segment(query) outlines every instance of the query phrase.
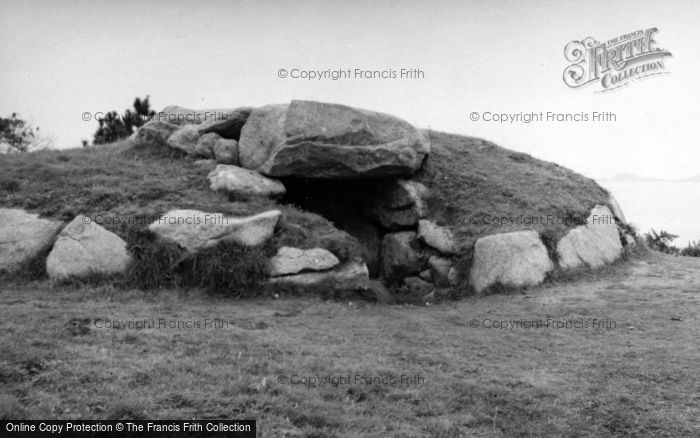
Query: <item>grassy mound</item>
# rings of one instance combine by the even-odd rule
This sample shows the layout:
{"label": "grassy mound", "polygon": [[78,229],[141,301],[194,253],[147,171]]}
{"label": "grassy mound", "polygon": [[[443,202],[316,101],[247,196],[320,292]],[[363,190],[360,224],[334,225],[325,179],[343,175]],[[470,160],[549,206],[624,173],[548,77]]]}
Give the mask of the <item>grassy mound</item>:
{"label": "grassy mound", "polygon": [[471,247],[475,240],[486,235],[524,230],[537,230],[548,241],[556,241],[570,229],[582,223],[596,204],[607,204],[608,193],[593,180],[553,163],[542,161],[525,154],[506,149],[481,139],[429,131],[432,150],[430,157],[423,169],[417,174],[416,179],[431,189],[430,216],[439,224],[451,227],[459,244],[466,248]]}
{"label": "grassy mound", "polygon": [[[0,206],[7,208],[20,208],[49,217],[67,221],[80,214],[88,215],[98,224],[120,236],[131,246],[138,245],[142,234],[149,224],[162,214],[173,209],[195,209],[210,212],[220,212],[234,216],[247,216],[273,209],[282,210],[283,217],[273,238],[262,250],[267,257],[273,255],[279,247],[287,245],[304,249],[322,247],[332,252],[342,261],[360,258],[360,249],[357,241],[321,216],[287,205],[281,205],[265,198],[247,202],[230,202],[226,195],[211,190],[206,176],[213,166],[194,162],[169,149],[146,149],[133,147],[129,141],[85,149],[43,151],[27,154],[2,155],[0,162]],[[150,265],[150,274],[143,274],[144,285],[148,284],[147,277],[159,271],[159,267]]]}
{"label": "grassy mound", "polygon": [[[244,256],[248,259],[236,265],[249,274],[242,275],[240,287],[244,289],[258,281],[263,268],[263,257],[271,257],[282,245],[303,248],[322,247],[332,252],[342,261],[361,259],[362,250],[356,239],[335,227],[328,219],[295,206],[266,199],[238,202],[210,189],[207,174],[214,164],[206,162],[196,162],[169,148],[139,148],[124,140],[118,143],[92,148],[5,155],[0,162],[0,206],[22,208],[45,216],[68,221],[82,213],[126,240],[132,250],[142,250],[138,266],[131,270],[128,277],[138,279],[134,286],[141,288],[188,285],[205,270]],[[583,223],[593,205],[606,203],[609,194],[593,181],[563,167],[497,146],[485,140],[429,131],[432,152],[424,167],[414,177],[431,189],[430,219],[453,230],[459,245],[468,251],[458,262],[461,273],[466,273],[470,263],[469,250],[476,239],[485,235],[531,229],[538,231],[551,252],[556,242],[569,229]],[[283,217],[273,238],[262,248],[243,254],[239,248],[220,249],[211,254],[202,254],[199,261],[186,259],[174,245],[144,243],[143,237],[147,226],[160,215],[172,209],[194,209],[240,216],[252,215],[272,209],[282,210]],[[214,290],[229,290],[234,286],[225,279],[208,275],[211,284],[195,284]]]}

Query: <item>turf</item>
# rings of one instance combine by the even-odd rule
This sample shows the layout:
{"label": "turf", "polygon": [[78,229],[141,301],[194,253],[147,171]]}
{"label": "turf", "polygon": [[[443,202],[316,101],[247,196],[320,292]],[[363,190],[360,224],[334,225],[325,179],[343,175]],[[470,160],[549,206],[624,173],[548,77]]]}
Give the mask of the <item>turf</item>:
{"label": "turf", "polygon": [[[18,207],[67,220],[79,214],[120,218],[141,217],[148,219],[174,208],[188,208],[229,213],[233,215],[248,215],[274,208],[282,209],[291,224],[281,238],[302,240],[298,244],[306,246],[328,238],[333,233],[325,219],[313,214],[302,214],[294,207],[267,200],[248,202],[230,202],[228,198],[209,189],[206,175],[212,166],[199,164],[168,149],[138,149],[125,142],[90,148],[3,155],[0,162],[0,204],[4,207]],[[608,193],[594,181],[563,167],[534,158],[528,155],[503,148],[481,139],[427,131],[433,148],[430,157],[415,177],[431,189],[430,216],[440,224],[452,227],[462,247],[468,247],[480,236],[529,228],[557,238],[586,218],[593,205],[607,203]],[[533,217],[545,219],[531,223],[497,223],[497,219],[526,220]],[[106,228],[119,232],[119,226],[103,221]],[[303,227],[311,231],[300,237]]]}
{"label": "turf", "polygon": [[564,235],[567,230],[582,223],[596,204],[606,205],[609,194],[593,180],[553,163],[543,161],[526,154],[513,151],[481,139],[428,131],[432,149],[430,158],[416,178],[430,188],[433,195],[430,204],[430,214],[439,224],[451,226],[461,247],[470,247],[476,239],[485,235],[530,229],[535,230],[554,240]]}
{"label": "turf", "polygon": [[292,245],[305,249],[319,246],[334,251],[343,261],[359,257],[359,247],[349,235],[333,227],[331,222],[320,216],[288,205],[281,205],[267,199],[260,199],[248,202],[232,202],[226,195],[212,191],[209,187],[207,175],[214,165],[198,163],[166,148],[146,149],[133,147],[128,141],[82,149],[39,151],[35,153],[0,155],[0,206],[7,208],[14,207],[67,221],[80,214],[90,216],[93,221],[128,240],[134,229],[143,229],[162,214],[173,209],[195,209],[211,212],[220,212],[236,216],[246,216],[273,209],[282,210],[284,218],[270,246],[272,250],[284,245]]}
{"label": "turf", "polygon": [[[237,301],[176,289],[152,293],[101,286],[53,288],[46,282],[4,284],[0,290],[0,418],[122,419],[255,418],[262,437],[302,436],[333,437],[544,437],[554,436],[691,437],[700,433],[698,318],[700,259],[653,255],[648,259],[637,259],[570,282],[539,287],[514,296],[502,294],[425,306],[383,306],[359,302],[322,301],[316,298],[260,298]],[[552,320],[551,327],[509,329],[511,321]],[[556,327],[559,322],[589,321],[589,327]],[[336,379],[304,384],[307,377]],[[123,321],[125,327],[106,326],[113,321]],[[142,321],[156,320],[155,326],[146,326]],[[200,327],[182,325],[197,320]],[[168,323],[159,328],[159,318]],[[603,322],[593,327],[593,318]]]}

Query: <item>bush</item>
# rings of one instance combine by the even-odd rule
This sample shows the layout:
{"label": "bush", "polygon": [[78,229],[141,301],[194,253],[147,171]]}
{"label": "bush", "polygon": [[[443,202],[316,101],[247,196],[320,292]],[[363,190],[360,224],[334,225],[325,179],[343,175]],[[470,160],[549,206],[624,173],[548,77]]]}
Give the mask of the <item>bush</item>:
{"label": "bush", "polygon": [[180,286],[203,287],[207,292],[240,297],[259,294],[261,284],[268,277],[268,261],[261,247],[246,247],[233,242],[221,241],[215,246],[203,249],[184,260],[180,268]]}
{"label": "bush", "polygon": [[650,233],[645,234],[645,238],[648,246],[652,249],[665,253],[670,254],[679,254],[679,249],[671,244],[672,240],[676,239],[678,236],[667,232],[662,230],[658,233],[652,229]]}
{"label": "bush", "polygon": [[[94,135],[93,142],[96,145],[110,143],[129,136],[139,127],[156,114],[150,108],[148,95],[145,99],[135,98],[133,105],[134,110],[128,109],[121,115],[116,111],[112,111],[105,114],[104,117],[97,119],[99,125],[97,130]],[[83,147],[87,147],[87,141],[83,139]]]}
{"label": "bush", "polygon": [[215,246],[203,249],[193,255],[175,243],[160,239],[145,229],[130,231],[128,249],[134,258],[127,272],[127,282],[129,286],[145,290],[174,287],[203,287],[207,292],[238,297],[256,295],[268,273],[268,262],[262,248],[245,247],[233,242],[220,242]]}
{"label": "bush", "polygon": [[21,186],[19,181],[14,179],[1,179],[0,182],[0,190],[10,193],[18,192]]}
{"label": "bush", "polygon": [[700,241],[689,242],[688,246],[680,251],[680,255],[684,256],[699,257],[700,257]]}
{"label": "bush", "polygon": [[150,290],[177,286],[178,282],[177,273],[177,268],[186,256],[186,252],[176,243],[160,239],[145,228],[127,230],[127,249],[133,257],[126,274],[128,285],[144,290]]}

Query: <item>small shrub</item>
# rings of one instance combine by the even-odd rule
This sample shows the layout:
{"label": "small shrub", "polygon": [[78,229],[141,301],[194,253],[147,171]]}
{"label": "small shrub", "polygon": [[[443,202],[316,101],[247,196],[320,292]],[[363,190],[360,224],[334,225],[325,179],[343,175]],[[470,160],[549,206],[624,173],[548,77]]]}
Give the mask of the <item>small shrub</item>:
{"label": "small shrub", "polygon": [[700,241],[692,241],[694,242],[690,242],[686,248],[684,248],[680,251],[680,255],[685,256],[696,257],[700,257]]}
{"label": "small shrub", "polygon": [[221,241],[215,246],[203,249],[187,258],[182,264],[180,271],[180,285],[185,286],[203,287],[207,292],[236,296],[249,296],[258,294],[262,283],[268,276],[268,261],[262,249],[258,247],[246,247],[233,242]]}
{"label": "small shrub", "polygon": [[20,187],[20,183],[18,180],[14,179],[4,179],[0,180],[0,189],[7,192],[11,193],[19,191]]}
{"label": "small shrub", "polygon": [[185,250],[175,243],[159,239],[146,229],[133,229],[127,231],[127,248],[133,257],[126,274],[127,282],[130,286],[144,290],[151,290],[161,288],[177,286],[179,282],[177,273],[179,264],[183,261],[186,256]]}
{"label": "small shrub", "polygon": [[203,287],[207,292],[235,296],[250,296],[259,293],[261,284],[268,276],[268,261],[262,248],[258,247],[253,248],[242,246],[234,242],[223,241],[210,248],[206,248],[192,254],[175,243],[158,238],[146,229],[127,230],[128,249],[134,258],[130,265],[126,276],[128,285],[143,290],[149,290],[172,287]]}
{"label": "small shrub", "polygon": [[645,235],[645,239],[649,248],[658,251],[669,254],[679,254],[679,249],[671,244],[672,241],[678,237],[678,236],[667,232],[662,230],[658,233],[652,229],[651,232]]}

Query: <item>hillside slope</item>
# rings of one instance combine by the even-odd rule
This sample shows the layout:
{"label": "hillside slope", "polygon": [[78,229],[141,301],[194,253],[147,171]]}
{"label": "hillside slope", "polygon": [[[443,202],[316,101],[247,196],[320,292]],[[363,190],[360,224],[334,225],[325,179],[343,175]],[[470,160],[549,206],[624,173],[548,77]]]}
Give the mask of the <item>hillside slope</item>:
{"label": "hillside slope", "polygon": [[432,147],[431,156],[416,178],[431,189],[434,196],[430,206],[431,215],[440,223],[452,227],[463,246],[468,247],[478,238],[487,235],[528,229],[532,229],[555,239],[587,218],[591,209],[597,204],[606,204],[609,194],[593,180],[553,163],[537,159],[529,155],[504,148],[482,139],[430,131],[429,136]]}

